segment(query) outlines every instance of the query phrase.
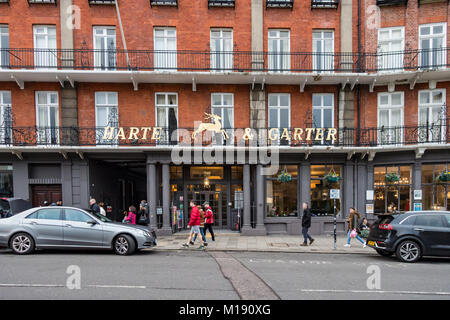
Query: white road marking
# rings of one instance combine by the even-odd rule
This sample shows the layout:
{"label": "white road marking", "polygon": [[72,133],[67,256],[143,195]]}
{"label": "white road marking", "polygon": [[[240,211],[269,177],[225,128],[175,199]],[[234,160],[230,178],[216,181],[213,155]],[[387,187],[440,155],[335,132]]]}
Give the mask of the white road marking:
{"label": "white road marking", "polygon": [[[37,287],[56,288],[66,288],[66,285],[48,284],[0,284],[0,287]],[[117,285],[86,285],[81,287],[100,288],[115,288],[134,289],[145,289],[148,287],[144,286],[137,286]]]}
{"label": "white road marking", "polygon": [[431,295],[450,296],[450,292],[433,292],[411,291],[393,291],[371,290],[339,290],[319,289],[300,289],[300,291],[305,292],[331,293],[367,293],[388,294],[396,294],[417,295]]}

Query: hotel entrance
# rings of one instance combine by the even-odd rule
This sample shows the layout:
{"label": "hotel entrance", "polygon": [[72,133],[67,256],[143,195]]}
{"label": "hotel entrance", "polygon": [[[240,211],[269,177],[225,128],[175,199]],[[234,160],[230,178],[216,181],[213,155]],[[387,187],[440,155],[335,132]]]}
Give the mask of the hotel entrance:
{"label": "hotel entrance", "polygon": [[243,197],[242,186],[242,167],[238,166],[171,166],[170,171],[171,177],[172,205],[178,209],[182,208],[183,215],[182,222],[183,227],[186,228],[189,222],[190,214],[189,202],[192,200],[198,205],[203,205],[205,201],[209,202],[214,214],[214,227],[221,229],[236,229],[236,222],[238,214],[242,215],[243,205],[242,201]]}

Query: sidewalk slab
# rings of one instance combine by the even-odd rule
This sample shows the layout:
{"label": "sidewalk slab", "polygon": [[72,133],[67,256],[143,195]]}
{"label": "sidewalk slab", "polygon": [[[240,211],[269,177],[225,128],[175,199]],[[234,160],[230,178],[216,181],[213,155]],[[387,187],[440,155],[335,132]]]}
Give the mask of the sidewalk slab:
{"label": "sidewalk slab", "polygon": [[[208,251],[265,252],[274,252],[311,253],[323,253],[334,254],[338,253],[351,254],[377,254],[375,250],[369,247],[363,248],[363,245],[355,239],[352,239],[350,248],[344,247],[347,241],[346,237],[341,236],[337,237],[336,250],[334,250],[334,238],[328,235],[316,236],[312,245],[305,246],[300,246],[303,242],[303,236],[278,235],[258,236],[242,236],[238,233],[217,233],[214,243],[208,233],[207,240],[208,245],[206,249]],[[170,250],[182,250],[182,244],[187,242],[188,233],[180,233],[170,236],[164,236],[158,237],[158,245],[154,248],[149,250],[163,251]],[[197,240],[195,245],[190,247],[197,248],[201,242]]]}

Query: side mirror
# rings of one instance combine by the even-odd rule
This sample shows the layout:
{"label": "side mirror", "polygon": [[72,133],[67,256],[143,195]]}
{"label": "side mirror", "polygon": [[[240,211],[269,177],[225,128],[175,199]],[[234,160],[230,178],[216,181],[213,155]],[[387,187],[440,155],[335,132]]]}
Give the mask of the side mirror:
{"label": "side mirror", "polygon": [[93,226],[97,224],[97,222],[93,220],[89,221],[87,221],[87,224],[89,224]]}

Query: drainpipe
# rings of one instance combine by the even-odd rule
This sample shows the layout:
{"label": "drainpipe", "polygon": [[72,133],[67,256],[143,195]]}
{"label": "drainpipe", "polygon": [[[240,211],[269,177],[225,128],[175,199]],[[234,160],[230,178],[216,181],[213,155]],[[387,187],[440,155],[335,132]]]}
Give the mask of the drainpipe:
{"label": "drainpipe", "polygon": [[124,46],[126,57],[128,69],[130,66],[128,54],[127,47],[124,34],[121,18],[120,13],[118,2],[120,0],[116,0],[115,2],[116,10],[118,18],[119,24],[122,40]]}
{"label": "drainpipe", "polygon": [[[358,0],[358,72],[361,72],[361,1],[363,0]],[[359,147],[360,143],[360,101],[361,97],[360,86],[358,83],[357,90],[357,144]]]}

